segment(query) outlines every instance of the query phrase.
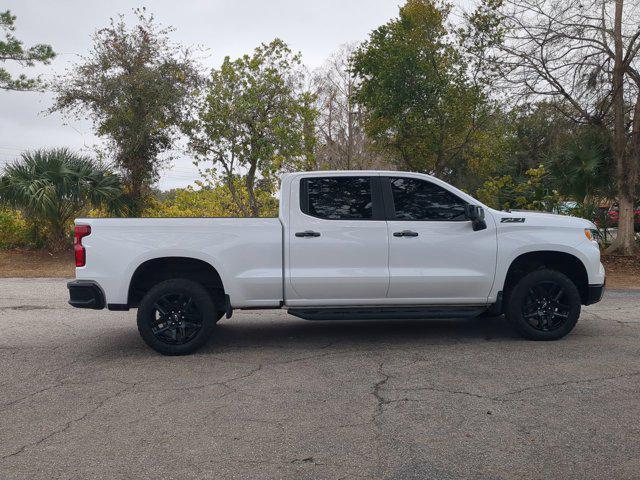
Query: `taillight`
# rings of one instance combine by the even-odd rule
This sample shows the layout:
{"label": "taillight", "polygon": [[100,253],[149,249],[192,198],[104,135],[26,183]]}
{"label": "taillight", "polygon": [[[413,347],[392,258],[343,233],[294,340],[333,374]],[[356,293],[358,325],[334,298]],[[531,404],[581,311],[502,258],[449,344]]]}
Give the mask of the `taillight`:
{"label": "taillight", "polygon": [[76,267],[81,267],[85,266],[86,262],[86,253],[85,249],[82,245],[82,238],[89,235],[91,232],[91,227],[88,225],[76,225],[74,229],[74,245],[75,261]]}

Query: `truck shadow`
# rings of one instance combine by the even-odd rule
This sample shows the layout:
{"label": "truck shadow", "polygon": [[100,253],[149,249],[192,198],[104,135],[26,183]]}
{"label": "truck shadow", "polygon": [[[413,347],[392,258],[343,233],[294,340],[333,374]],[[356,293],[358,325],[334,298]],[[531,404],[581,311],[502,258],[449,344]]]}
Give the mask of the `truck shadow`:
{"label": "truck shadow", "polygon": [[290,318],[264,321],[240,319],[223,320],[218,324],[212,339],[201,351],[214,353],[224,347],[239,348],[255,348],[273,346],[298,348],[303,345],[306,349],[324,347],[335,343],[357,345],[392,345],[397,346],[417,344],[478,343],[490,341],[497,342],[520,341],[520,337],[513,331],[503,317],[491,317],[464,319],[458,319],[343,321],[306,321]]}
{"label": "truck shadow", "polygon": [[[216,327],[212,338],[196,355],[215,355],[230,351],[236,352],[276,349],[280,351],[318,351],[335,346],[356,350],[418,348],[441,345],[497,343],[518,343],[523,341],[511,328],[503,317],[490,317],[441,320],[437,319],[411,320],[305,321],[287,315],[263,317],[246,314],[235,315],[231,320],[222,319]],[[129,324],[107,335],[102,335],[92,343],[91,348],[96,350],[98,355],[106,355],[115,359],[130,358],[146,358],[150,355],[156,355],[142,341],[135,326]]]}

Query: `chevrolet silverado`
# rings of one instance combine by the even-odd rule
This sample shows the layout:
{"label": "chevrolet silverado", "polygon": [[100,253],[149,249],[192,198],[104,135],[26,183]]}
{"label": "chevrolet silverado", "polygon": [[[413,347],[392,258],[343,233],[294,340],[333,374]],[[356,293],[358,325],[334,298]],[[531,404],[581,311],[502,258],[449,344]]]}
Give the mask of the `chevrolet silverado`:
{"label": "chevrolet silverado", "polygon": [[504,314],[517,332],[531,340],[561,339],[575,327],[582,306],[601,300],[606,279],[592,222],[579,218],[527,211],[496,211],[438,178],[416,173],[369,171],[287,173],[281,180],[279,218],[136,218],[76,219],[74,241],[77,279],[68,284],[71,306],[82,308],[121,310],[137,308],[137,325],[142,338],[152,348],[166,355],[187,354],[202,346],[213,333],[216,321],[238,309],[286,309],[288,313],[308,320],[446,318]]}

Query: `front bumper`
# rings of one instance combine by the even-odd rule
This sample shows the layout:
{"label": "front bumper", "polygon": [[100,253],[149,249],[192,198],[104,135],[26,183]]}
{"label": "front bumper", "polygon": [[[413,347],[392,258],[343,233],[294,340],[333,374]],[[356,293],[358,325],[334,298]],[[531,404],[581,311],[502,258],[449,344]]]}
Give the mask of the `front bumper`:
{"label": "front bumper", "polygon": [[604,294],[606,282],[600,285],[589,285],[588,288],[587,297],[585,305],[590,305],[599,302],[602,298]]}
{"label": "front bumper", "polygon": [[70,299],[68,303],[74,307],[78,308],[97,309],[103,309],[105,306],[105,299],[104,294],[98,284],[95,282],[87,280],[76,280],[67,283],[67,287],[69,290]]}

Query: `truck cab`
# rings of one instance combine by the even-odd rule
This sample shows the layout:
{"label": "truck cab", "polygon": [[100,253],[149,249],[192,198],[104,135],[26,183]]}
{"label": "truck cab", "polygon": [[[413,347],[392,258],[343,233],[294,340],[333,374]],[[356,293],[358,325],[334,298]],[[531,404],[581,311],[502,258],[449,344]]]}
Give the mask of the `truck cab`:
{"label": "truck cab", "polygon": [[506,314],[518,332],[529,339],[544,340],[560,338],[570,332],[579,317],[580,306],[601,300],[605,278],[592,222],[579,218],[534,212],[505,212],[494,210],[458,189],[434,177],[418,173],[369,171],[287,173],[281,180],[279,219],[77,219],[77,280],[69,284],[72,305],[85,308],[138,309],[138,325],[143,338],[153,348],[165,354],[189,353],[202,345],[213,332],[215,322],[235,309],[284,308],[291,314],[310,320],[359,319],[452,318],[484,314]]}
{"label": "truck cab", "polygon": [[330,175],[318,174],[293,174],[283,179],[283,195],[289,194],[288,208],[280,212],[285,232],[285,297],[287,306],[369,305],[486,305],[494,283],[497,249],[496,225],[492,217],[486,217],[482,230],[474,230],[466,212],[467,206],[479,205],[462,192],[443,187],[434,179],[426,179],[417,174],[399,174],[395,175],[336,173]]}

